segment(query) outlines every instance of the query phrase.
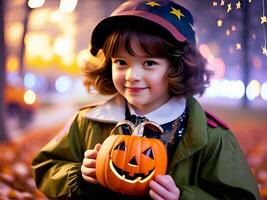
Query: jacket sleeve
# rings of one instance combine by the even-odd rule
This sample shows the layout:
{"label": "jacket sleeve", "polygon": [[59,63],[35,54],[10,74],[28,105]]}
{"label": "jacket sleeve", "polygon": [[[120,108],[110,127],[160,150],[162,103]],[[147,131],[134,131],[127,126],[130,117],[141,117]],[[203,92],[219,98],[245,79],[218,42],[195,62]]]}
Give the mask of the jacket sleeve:
{"label": "jacket sleeve", "polygon": [[260,199],[259,192],[256,181],[248,165],[241,149],[237,141],[231,132],[220,128],[212,129],[213,132],[210,136],[210,141],[206,147],[202,156],[201,166],[199,170],[199,187],[191,186],[185,186],[181,188],[182,192],[181,200],[190,199],[202,199],[211,200],[215,199],[232,200],[237,199],[252,200],[256,200]]}
{"label": "jacket sleeve", "polygon": [[82,178],[80,170],[82,163],[84,151],[84,133],[80,130],[80,126],[81,120],[78,113],[57,137],[53,139],[45,146],[41,150],[32,161],[32,169],[35,181],[37,186],[40,190],[43,193],[50,199],[67,199],[72,197],[72,195],[79,195],[83,193],[84,180]]}

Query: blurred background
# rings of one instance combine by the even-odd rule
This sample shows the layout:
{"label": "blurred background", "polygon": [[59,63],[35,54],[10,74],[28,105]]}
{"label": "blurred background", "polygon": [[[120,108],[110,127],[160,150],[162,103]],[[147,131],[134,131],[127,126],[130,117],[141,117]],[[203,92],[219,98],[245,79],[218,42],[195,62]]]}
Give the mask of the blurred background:
{"label": "blurred background", "polygon": [[[89,94],[83,86],[82,81],[81,67],[89,55],[88,47],[92,30],[101,19],[107,16],[120,4],[125,1],[119,0],[0,0],[0,128],[0,161],[0,199],[46,199],[35,187],[31,174],[30,165],[31,160],[41,147],[57,134],[72,115],[83,105],[105,98],[93,92]],[[199,99],[205,108],[223,120],[234,132],[258,181],[262,199],[267,199],[267,88],[267,61],[266,30],[267,18],[265,12],[267,6],[265,0],[181,0],[176,1],[191,10],[194,16],[198,42],[198,47],[201,53],[208,61],[208,68],[214,70],[214,76],[209,87],[203,96]]]}

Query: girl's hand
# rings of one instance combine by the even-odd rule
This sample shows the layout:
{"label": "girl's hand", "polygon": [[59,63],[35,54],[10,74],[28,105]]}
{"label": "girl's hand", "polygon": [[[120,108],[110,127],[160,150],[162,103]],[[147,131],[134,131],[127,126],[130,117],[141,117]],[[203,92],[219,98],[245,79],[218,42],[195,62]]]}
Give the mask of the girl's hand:
{"label": "girl's hand", "polygon": [[152,199],[157,200],[178,200],[180,195],[180,191],[176,186],[174,181],[170,175],[157,175],[154,180],[152,180],[149,184],[150,189],[149,194]]}
{"label": "girl's hand", "polygon": [[84,156],[83,163],[81,167],[81,171],[83,179],[88,182],[93,184],[97,184],[98,182],[96,176],[96,168],[95,170],[96,164],[96,159],[98,151],[100,150],[101,144],[100,145],[99,143],[95,145],[94,149],[90,149],[86,151],[85,150]]}

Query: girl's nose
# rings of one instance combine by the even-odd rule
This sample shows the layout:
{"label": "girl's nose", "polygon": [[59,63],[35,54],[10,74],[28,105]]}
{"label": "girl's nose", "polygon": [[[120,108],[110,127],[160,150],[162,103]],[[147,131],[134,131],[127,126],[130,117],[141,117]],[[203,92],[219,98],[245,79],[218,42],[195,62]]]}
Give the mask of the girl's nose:
{"label": "girl's nose", "polygon": [[125,76],[125,80],[130,81],[139,81],[141,79],[142,73],[140,67],[136,66],[132,67],[129,67],[126,72]]}

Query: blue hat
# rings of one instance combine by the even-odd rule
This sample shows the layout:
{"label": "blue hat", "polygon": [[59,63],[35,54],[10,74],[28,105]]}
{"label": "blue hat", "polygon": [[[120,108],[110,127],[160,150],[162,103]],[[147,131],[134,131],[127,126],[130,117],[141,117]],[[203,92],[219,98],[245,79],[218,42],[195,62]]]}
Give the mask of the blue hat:
{"label": "blue hat", "polygon": [[176,3],[172,1],[168,0],[146,1],[135,1],[131,0],[124,3],[115,10],[111,15],[111,16],[104,19],[98,23],[92,33],[91,42],[91,53],[96,56],[98,50],[102,48],[107,36],[111,33],[112,29],[113,28],[122,23],[129,24],[129,20],[134,18],[148,22],[150,22],[160,28],[170,33],[173,38],[180,42],[184,42],[186,41],[194,45],[196,44],[195,31],[193,25],[193,18],[191,13],[187,9]]}

